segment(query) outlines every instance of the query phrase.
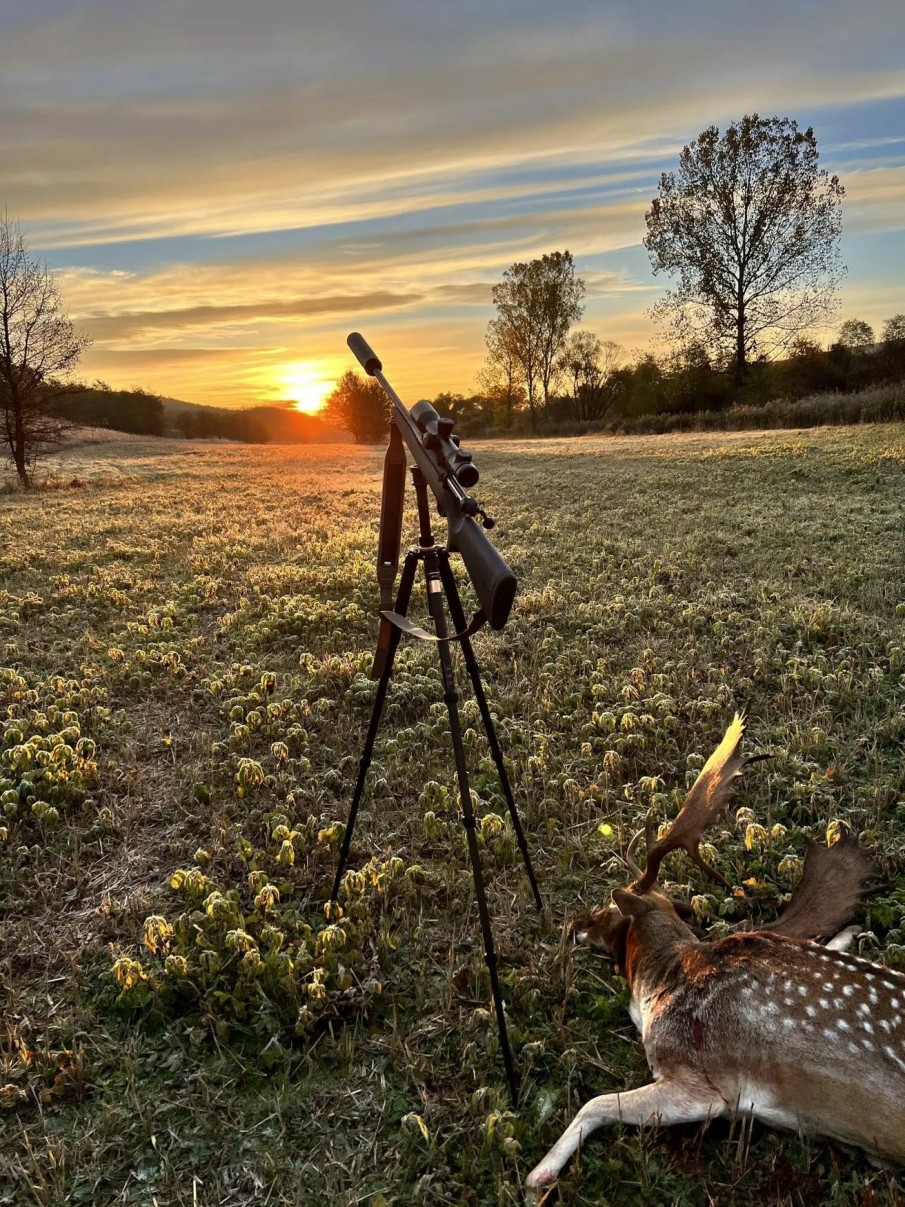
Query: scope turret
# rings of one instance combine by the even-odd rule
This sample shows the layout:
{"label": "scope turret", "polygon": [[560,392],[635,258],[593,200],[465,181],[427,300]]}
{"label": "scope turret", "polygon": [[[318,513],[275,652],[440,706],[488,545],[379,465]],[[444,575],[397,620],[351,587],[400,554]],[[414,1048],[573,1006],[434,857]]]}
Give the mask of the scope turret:
{"label": "scope turret", "polygon": [[479,471],[473,463],[472,455],[460,447],[458,437],[453,435],[454,419],[447,417],[441,417],[429,401],[421,400],[412,407],[410,413],[418,428],[423,434],[423,442],[425,447],[437,453],[443,466],[466,490],[476,485],[479,480]]}

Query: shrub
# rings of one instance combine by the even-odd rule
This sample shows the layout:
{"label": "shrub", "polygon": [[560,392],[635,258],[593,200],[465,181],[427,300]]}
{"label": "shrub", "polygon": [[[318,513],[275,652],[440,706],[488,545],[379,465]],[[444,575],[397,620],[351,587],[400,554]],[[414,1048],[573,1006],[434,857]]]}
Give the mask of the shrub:
{"label": "shrub", "polygon": [[613,422],[605,429],[612,434],[664,434],[676,432],[732,431],[801,428],[829,425],[893,422],[905,420],[905,384],[878,386],[853,394],[818,394],[794,400],[776,398],[762,406],[736,406],[726,411],[647,415]]}

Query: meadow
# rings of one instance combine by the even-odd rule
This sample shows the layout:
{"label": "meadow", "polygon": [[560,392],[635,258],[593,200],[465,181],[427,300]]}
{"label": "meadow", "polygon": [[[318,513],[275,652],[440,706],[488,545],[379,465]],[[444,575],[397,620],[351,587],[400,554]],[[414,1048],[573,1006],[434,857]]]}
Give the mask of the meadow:
{"label": "meadow", "polygon": [[[517,1111],[509,1105],[487,987],[435,651],[426,643],[403,640],[338,911],[325,909],[375,687],[368,676],[376,633],[375,553],[382,451],[344,446],[247,447],[138,440],[72,446],[48,463],[49,477],[33,494],[0,493],[0,1204],[269,1205],[519,1204],[521,1181],[586,1098],[648,1080],[622,983],[605,961],[572,944],[569,922],[628,880],[621,853],[646,816],[668,819],[737,708],[749,712],[748,747],[773,755],[749,770],[707,855],[737,889],[725,895],[679,854],[664,865],[670,891],[731,925],[747,916],[768,921],[795,884],[808,835],[823,842],[848,825],[875,855],[878,875],[855,950],[905,969],[905,426],[890,426],[474,444],[483,479],[475,493],[498,521],[493,538],[521,579],[509,626],[474,638],[546,907],[537,915],[473,703],[462,686],[465,733],[506,1008],[523,1087]],[[905,1200],[902,1178],[845,1148],[749,1124],[597,1133],[558,1188],[561,1204],[830,1204],[876,1207]]]}

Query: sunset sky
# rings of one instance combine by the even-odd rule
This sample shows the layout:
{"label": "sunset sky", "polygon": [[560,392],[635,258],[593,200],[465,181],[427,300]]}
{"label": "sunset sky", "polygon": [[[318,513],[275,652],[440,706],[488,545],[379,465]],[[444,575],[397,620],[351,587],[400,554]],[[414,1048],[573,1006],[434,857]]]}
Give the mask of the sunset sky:
{"label": "sunset sky", "polygon": [[2,0],[0,7],[0,207],[19,220],[31,246],[57,271],[70,316],[95,342],[82,361],[82,375],[199,402],[232,406],[294,396],[310,407],[351,363],[344,336],[361,329],[382,357],[388,377],[409,402],[445,390],[471,392],[483,355],[491,287],[511,262],[569,248],[589,288],[584,327],[633,349],[646,349],[657,332],[644,312],[663,291],[643,249],[644,218],[661,172],[675,168],[679,149],[709,124],[724,125],[748,112],[787,116],[815,128],[823,167],[839,174],[846,189],[842,252],[849,269],[832,335],[844,318],[863,318],[876,326],[905,307],[905,27],[901,0],[759,0],[648,0],[645,4],[572,0],[47,0]]}

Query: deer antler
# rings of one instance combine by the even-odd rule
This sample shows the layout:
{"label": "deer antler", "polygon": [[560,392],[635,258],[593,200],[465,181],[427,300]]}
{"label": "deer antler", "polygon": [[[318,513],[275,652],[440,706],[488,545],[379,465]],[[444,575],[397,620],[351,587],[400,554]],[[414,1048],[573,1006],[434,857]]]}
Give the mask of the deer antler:
{"label": "deer antler", "polygon": [[645,871],[630,887],[635,894],[646,894],[656,882],[660,865],[667,854],[676,849],[684,849],[695,863],[709,876],[727,888],[731,887],[721,875],[705,863],[698,849],[705,830],[716,821],[726,806],[732,786],[748,764],[768,756],[744,756],[739,753],[745,726],[743,715],[736,713],[720,744],[707,761],[689,792],[677,817],[663,838],[649,846]]}
{"label": "deer antler", "polygon": [[775,923],[763,929],[791,937],[815,938],[836,933],[851,920],[864,895],[864,882],[874,869],[872,863],[853,835],[845,834],[833,845],[828,848],[808,839],[802,876],[790,902]]}

